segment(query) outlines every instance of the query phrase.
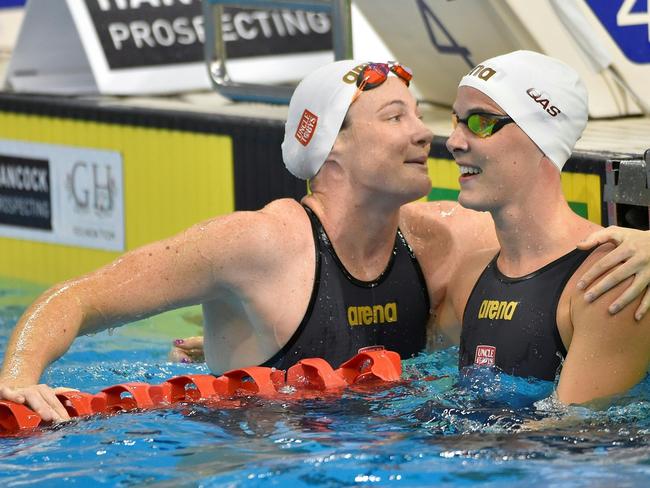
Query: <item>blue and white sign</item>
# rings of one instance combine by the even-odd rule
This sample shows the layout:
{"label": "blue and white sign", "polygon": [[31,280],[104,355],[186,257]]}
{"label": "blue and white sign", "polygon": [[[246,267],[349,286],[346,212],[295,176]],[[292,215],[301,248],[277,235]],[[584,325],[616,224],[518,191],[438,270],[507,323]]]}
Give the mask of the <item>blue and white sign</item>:
{"label": "blue and white sign", "polygon": [[648,0],[584,0],[588,5],[606,29],[621,51],[629,60],[635,63],[644,64],[650,63],[650,12]]}
{"label": "blue and white sign", "polygon": [[26,4],[26,0],[0,0],[0,8],[11,8],[22,7]]}

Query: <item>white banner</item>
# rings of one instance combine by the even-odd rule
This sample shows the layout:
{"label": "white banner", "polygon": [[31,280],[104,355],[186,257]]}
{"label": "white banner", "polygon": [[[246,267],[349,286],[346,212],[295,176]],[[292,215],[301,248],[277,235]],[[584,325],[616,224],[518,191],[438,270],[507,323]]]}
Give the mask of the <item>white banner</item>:
{"label": "white banner", "polygon": [[121,154],[113,151],[16,141],[0,139],[0,236],[121,252],[125,249],[124,234],[124,192]]}

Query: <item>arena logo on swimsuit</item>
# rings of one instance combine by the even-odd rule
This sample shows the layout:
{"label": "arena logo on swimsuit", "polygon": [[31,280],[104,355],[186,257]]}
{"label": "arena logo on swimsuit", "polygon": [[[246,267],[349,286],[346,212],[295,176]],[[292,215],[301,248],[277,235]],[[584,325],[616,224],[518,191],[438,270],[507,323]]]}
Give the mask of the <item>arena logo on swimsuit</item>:
{"label": "arena logo on swimsuit", "polygon": [[347,313],[348,323],[350,326],[365,325],[370,325],[396,322],[398,317],[397,306],[395,302],[389,302],[384,305],[364,306],[351,306],[347,307]]}
{"label": "arena logo on swimsuit", "polygon": [[485,318],[492,319],[511,320],[519,302],[511,301],[487,300],[483,300],[479,309],[478,316],[479,320]]}

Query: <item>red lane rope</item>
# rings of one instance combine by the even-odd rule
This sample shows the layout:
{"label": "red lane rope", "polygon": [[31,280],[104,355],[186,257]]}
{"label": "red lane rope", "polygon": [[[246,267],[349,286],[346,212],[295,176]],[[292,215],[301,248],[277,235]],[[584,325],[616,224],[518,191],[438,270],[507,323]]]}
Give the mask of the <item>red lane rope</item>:
{"label": "red lane rope", "polygon": [[[265,367],[253,366],[229,371],[218,377],[211,375],[183,375],[174,377],[160,384],[153,385],[139,382],[124,383],[108,387],[96,394],[73,391],[57,394],[71,418],[100,414],[109,414],[126,411],[168,407],[180,402],[187,403],[207,402],[211,405],[233,408],[233,399],[244,396],[257,396],[265,398],[282,397],[300,398],[325,393],[339,393],[348,386],[368,382],[380,383],[399,381],[401,374],[401,362],[399,354],[379,346],[361,349],[359,353],[335,370],[324,359],[318,358],[303,359],[286,371]],[[0,436],[29,433],[44,423],[40,416],[24,405],[0,399]]]}

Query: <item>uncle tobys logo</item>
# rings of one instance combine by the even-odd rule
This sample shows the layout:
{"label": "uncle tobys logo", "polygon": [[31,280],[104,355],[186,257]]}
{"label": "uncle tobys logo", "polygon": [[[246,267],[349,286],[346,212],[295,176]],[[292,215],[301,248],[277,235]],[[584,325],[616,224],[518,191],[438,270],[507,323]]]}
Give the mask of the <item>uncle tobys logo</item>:
{"label": "uncle tobys logo", "polygon": [[492,346],[484,345],[478,345],[476,349],[474,364],[481,366],[491,366],[495,365],[496,351],[496,347]]}
{"label": "uncle tobys logo", "polygon": [[302,115],[295,134],[295,138],[304,146],[308,145],[312,138],[317,126],[318,118],[315,114],[311,113],[309,110],[305,109]]}

